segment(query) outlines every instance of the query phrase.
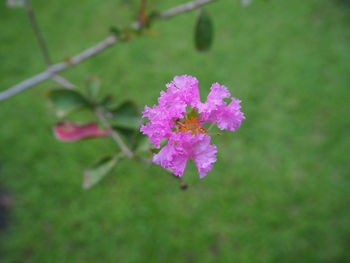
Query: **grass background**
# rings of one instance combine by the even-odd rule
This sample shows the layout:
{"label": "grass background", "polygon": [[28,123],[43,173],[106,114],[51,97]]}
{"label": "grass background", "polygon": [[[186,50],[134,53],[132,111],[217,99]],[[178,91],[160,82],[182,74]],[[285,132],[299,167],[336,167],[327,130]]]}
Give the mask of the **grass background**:
{"label": "grass background", "polygon": [[[116,150],[113,141],[99,139],[74,143],[60,143],[52,136],[52,127],[57,120],[47,108],[43,93],[57,84],[48,81],[0,104],[0,183],[12,196],[14,203],[10,210],[8,227],[0,233],[0,262],[292,262],[350,262],[349,155],[350,9],[346,1],[317,0],[301,1],[256,0],[248,8],[242,8],[237,1],[220,1],[207,7],[213,18],[216,31],[213,49],[207,53],[197,53],[193,46],[193,29],[196,11],[154,25],[159,37],[143,37],[127,44],[118,45],[64,73],[64,77],[81,87],[86,74],[97,74],[103,81],[103,93],[114,93],[117,103],[131,97],[141,105],[153,105],[161,90],[175,75],[190,74],[199,78],[201,95],[204,100],[212,83],[217,81],[228,87],[233,95],[241,99],[246,119],[238,131],[213,138],[219,150],[217,163],[205,179],[199,181],[194,165],[190,162],[184,177],[190,188],[182,192],[177,182],[159,167],[123,161],[99,184],[87,192],[81,189],[82,171],[102,156]],[[32,5],[54,61],[60,61],[94,44],[106,36],[110,25],[128,25],[136,16],[138,1],[87,0],[83,1],[56,1],[32,0]],[[14,84],[43,70],[45,66],[24,9],[7,9],[4,2],[0,4],[0,89],[4,90]],[[149,1],[151,6],[164,10],[184,1],[159,1]]]}

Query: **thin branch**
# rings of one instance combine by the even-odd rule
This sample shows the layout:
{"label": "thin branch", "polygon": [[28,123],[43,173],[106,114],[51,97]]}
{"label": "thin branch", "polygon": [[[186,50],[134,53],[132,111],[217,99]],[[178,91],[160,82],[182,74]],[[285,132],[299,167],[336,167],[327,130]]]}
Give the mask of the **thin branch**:
{"label": "thin branch", "polygon": [[0,93],[0,101],[4,100],[31,87],[48,79],[53,77],[56,73],[62,71],[91,57],[99,53],[108,47],[114,44],[117,40],[115,36],[110,36],[104,40],[96,45],[84,51],[65,62],[58,63],[53,65],[45,71],[39,74],[25,80],[16,85],[11,88]]}
{"label": "thin branch", "polygon": [[211,2],[217,1],[215,0],[196,0],[198,1],[189,2],[185,4],[177,6],[162,13],[161,13],[160,17],[163,19],[167,19],[182,13],[191,11],[200,7]]}
{"label": "thin branch", "polygon": [[28,15],[30,23],[32,27],[37,39],[44,58],[46,64],[49,66],[52,64],[50,56],[45,42],[39,28],[37,23],[35,17],[34,13],[28,0],[23,0],[24,5]]}
{"label": "thin branch", "polygon": [[[42,35],[37,22],[32,8],[29,2],[29,0],[23,0],[24,5],[31,25],[36,37],[45,62],[48,68],[49,67],[50,67],[52,63],[48,49],[44,39]],[[55,74],[50,78],[61,85],[66,88],[70,89],[74,88],[74,85],[62,77],[58,75]]]}
{"label": "thin branch", "polygon": [[74,89],[75,87],[74,85],[64,78],[61,76],[56,74],[50,78],[62,86],[68,89]]}
{"label": "thin branch", "polygon": [[138,22],[140,25],[144,25],[146,22],[147,17],[146,14],[146,0],[141,0],[139,13],[138,18]]}
{"label": "thin branch", "polygon": [[[114,36],[110,36],[105,39],[94,46],[90,48],[83,51],[77,55],[67,60],[67,61],[58,63],[51,66],[45,71],[25,80],[14,86],[0,93],[0,101],[4,100],[25,90],[52,77],[57,73],[62,71],[83,61],[99,53],[118,42],[118,39]],[[187,3],[171,9],[161,13],[160,18],[167,19],[176,15],[196,9],[203,5],[204,5],[217,0],[198,0],[196,1]]]}
{"label": "thin branch", "polygon": [[[124,155],[130,158],[134,158],[138,161],[145,163],[148,165],[152,165],[152,160],[137,156],[127,147],[118,134],[118,133],[115,132],[106,119],[104,115],[104,112],[100,109],[96,109],[94,112],[95,114],[98,119],[106,129],[110,132],[111,136],[116,143],[121,149]],[[174,175],[173,170],[169,168],[167,168],[164,170],[174,177],[178,179],[180,179],[180,186],[183,190],[187,188],[187,184],[181,177]]]}
{"label": "thin branch", "polygon": [[[94,112],[95,114],[98,119],[106,129],[110,132],[111,136],[116,143],[121,149],[124,155],[130,158],[134,158],[138,161],[145,163],[148,165],[152,165],[152,160],[150,159],[143,158],[135,155],[124,143],[118,134],[112,128],[109,123],[104,116],[104,112],[100,109],[96,109]],[[174,175],[174,174],[172,170],[173,169],[167,168],[164,170],[174,177],[180,180],[180,185],[181,189],[185,190],[187,188],[187,184],[181,177]]]}
{"label": "thin branch", "polygon": [[109,129],[110,134],[114,141],[118,144],[122,151],[127,157],[131,158],[135,157],[134,156],[133,152],[127,147],[120,137],[112,128],[104,116],[103,112],[99,109],[95,109],[95,114],[99,120],[108,131]]}
{"label": "thin branch", "polygon": [[217,122],[212,122],[207,130],[210,131],[216,123]]}

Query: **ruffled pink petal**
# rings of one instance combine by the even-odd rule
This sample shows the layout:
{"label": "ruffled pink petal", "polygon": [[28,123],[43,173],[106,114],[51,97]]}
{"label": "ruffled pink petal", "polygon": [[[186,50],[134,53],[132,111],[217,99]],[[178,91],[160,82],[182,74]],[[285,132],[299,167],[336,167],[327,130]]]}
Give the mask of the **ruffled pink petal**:
{"label": "ruffled pink petal", "polygon": [[181,177],[183,175],[187,162],[188,158],[192,158],[197,166],[200,177],[203,178],[208,171],[212,170],[212,166],[216,159],[215,153],[216,155],[217,150],[215,145],[210,145],[210,136],[202,134],[192,135],[188,132],[186,133],[177,133],[169,140],[167,145],[163,147],[161,151],[153,156],[153,162],[160,165],[165,168],[170,168],[173,170],[174,174]]}
{"label": "ruffled pink petal", "polygon": [[154,154],[153,158],[153,162],[165,168],[169,168],[170,165],[173,160],[175,153],[176,155],[176,150],[173,144],[167,144],[160,150],[158,154]]}
{"label": "ruffled pink petal", "polygon": [[207,101],[208,104],[211,104],[212,107],[215,108],[222,105],[226,105],[226,102],[223,101],[224,98],[228,98],[231,96],[230,93],[226,87],[218,83],[214,83],[211,87],[211,92],[208,94]]}
{"label": "ruffled pink petal", "polygon": [[[164,168],[171,168],[176,176],[182,176],[184,172],[188,158],[188,157],[187,153],[182,150],[180,145],[176,141],[176,139],[172,138],[168,141],[168,142],[161,150],[158,154],[154,154],[153,158],[153,162],[160,165]],[[177,137],[179,136],[175,136],[173,137]]]}
{"label": "ruffled pink petal", "polygon": [[171,122],[172,116],[168,114],[168,112],[162,109],[160,106],[154,105],[154,108],[145,107],[145,111],[143,113],[143,118],[148,118],[149,122],[144,125],[141,125],[140,131],[144,134],[148,136],[151,142],[155,144],[158,149],[160,146],[160,142],[162,138],[169,138],[172,132],[171,129],[173,124]]}
{"label": "ruffled pink petal", "polygon": [[216,114],[216,117],[218,128],[222,130],[227,130],[234,131],[239,128],[243,119],[245,119],[244,115],[243,114],[240,110],[241,106],[240,105],[240,100],[233,98],[232,97],[232,101],[228,106],[224,106],[219,109]]}
{"label": "ruffled pink petal", "polygon": [[146,135],[148,135],[151,141],[158,147],[160,146],[160,142],[162,138],[170,138],[172,133],[171,129],[174,125],[173,120],[180,119],[184,117],[186,113],[186,107],[189,105],[197,105],[199,101],[198,80],[190,76],[185,75],[181,76],[176,76],[172,82],[166,85],[167,87],[167,91],[162,91],[159,99],[158,100],[159,105],[155,105],[151,108],[146,106],[142,118],[147,118],[150,122],[145,125],[142,125],[140,131]]}
{"label": "ruffled pink petal", "polygon": [[217,149],[215,145],[210,145],[210,136],[202,136],[204,137],[200,140],[194,143],[192,147],[192,156],[191,156],[195,163],[198,169],[198,174],[200,175],[200,179],[207,175],[205,174],[208,172],[212,170],[213,163],[217,162],[216,161],[216,157]]}
{"label": "ruffled pink petal", "polygon": [[170,166],[168,167],[172,169],[174,174],[177,176],[182,177],[184,173],[185,168],[187,163],[188,158],[186,155],[182,154],[176,154],[174,157],[172,162]]}
{"label": "ruffled pink petal", "polygon": [[213,113],[221,107],[226,105],[227,103],[222,99],[226,98],[230,98],[230,94],[226,87],[219,84],[219,83],[215,83],[211,86],[211,90],[207,97],[207,101],[204,103],[198,103],[197,106],[198,110],[201,115],[201,117],[204,121],[211,122],[215,122],[215,116],[213,116]]}
{"label": "ruffled pink petal", "polygon": [[186,105],[190,105],[193,107],[198,104],[199,101],[200,103],[200,98],[198,86],[198,80],[194,77],[186,75],[181,75],[183,76],[175,76],[173,81],[171,84],[175,86],[179,91],[179,96],[181,100],[185,102]]}
{"label": "ruffled pink petal", "polygon": [[226,130],[235,131],[240,125],[243,119],[245,118],[240,110],[240,100],[232,98],[232,102],[228,105],[223,99],[230,97],[230,94],[226,87],[216,83],[211,86],[211,91],[209,94],[205,103],[198,104],[198,109],[201,116],[203,122],[209,122],[213,123],[217,122],[218,127],[222,130]]}
{"label": "ruffled pink petal", "polygon": [[171,109],[173,111],[178,111],[178,107],[184,111],[180,112],[183,114],[186,109],[187,105],[196,105],[200,100],[198,86],[198,80],[191,76],[184,75],[182,76],[178,76],[174,77],[173,81],[166,85],[167,88],[167,92],[162,91],[159,99],[158,100],[159,105],[167,109]]}

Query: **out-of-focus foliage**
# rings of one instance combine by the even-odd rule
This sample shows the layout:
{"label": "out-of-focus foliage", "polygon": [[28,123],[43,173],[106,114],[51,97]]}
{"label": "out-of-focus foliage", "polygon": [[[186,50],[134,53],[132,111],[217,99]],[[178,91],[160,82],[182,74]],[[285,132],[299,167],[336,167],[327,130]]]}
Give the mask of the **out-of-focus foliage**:
{"label": "out-of-focus foliage", "polygon": [[[107,116],[109,124],[111,128],[108,130],[100,130],[96,122],[91,122],[87,124],[80,124],[67,120],[57,122],[54,127],[54,133],[57,139],[61,141],[75,141],[87,138],[92,138],[108,136],[112,136],[111,132],[115,132],[117,137],[121,135],[131,150],[137,150],[136,155],[142,154],[142,151],[151,151],[150,144],[145,148],[144,136],[139,131],[141,122],[140,117],[140,113],[136,103],[130,100],[125,101],[116,106],[111,106],[114,104],[112,96],[106,95],[102,100],[98,100],[101,84],[99,79],[95,76],[86,77],[85,84],[85,89],[82,93],[75,89],[74,90],[61,88],[52,90],[47,93],[48,98],[54,111],[59,118],[67,117],[71,113],[76,112],[80,109],[85,109],[94,114],[98,111],[103,117]],[[113,157],[109,156],[94,164],[92,168],[84,172],[83,185],[83,189],[89,189],[103,178],[114,166],[118,158],[115,156],[123,157],[122,153],[115,153]],[[95,152],[97,156],[102,153]]]}
{"label": "out-of-focus foliage", "polygon": [[206,10],[202,9],[200,13],[196,22],[195,29],[195,44],[196,48],[200,51],[207,51],[210,47],[213,41],[213,37],[214,31],[212,22],[211,18]]}
{"label": "out-of-focus foliage", "polygon": [[85,85],[87,97],[88,96],[92,101],[96,101],[100,90],[100,80],[95,76],[89,76],[86,80],[86,85]]}
{"label": "out-of-focus foliage", "polygon": [[113,125],[117,127],[121,127],[130,129],[135,130],[139,130],[140,128],[140,112],[137,105],[133,101],[129,100],[128,100],[115,107],[110,109],[108,112],[112,114],[111,115],[110,118]]}
{"label": "out-of-focus foliage", "polygon": [[89,103],[87,99],[81,94],[77,91],[60,88],[61,89],[55,89],[48,92],[47,95],[56,113],[57,117],[62,118],[73,112],[86,107],[89,107]]}
{"label": "out-of-focus foliage", "polygon": [[107,173],[111,171],[113,167],[117,164],[118,158],[119,160],[118,155],[114,155],[116,156],[108,156],[103,158],[96,163],[90,168],[84,172],[83,181],[83,188],[87,189],[91,187],[102,179]]}

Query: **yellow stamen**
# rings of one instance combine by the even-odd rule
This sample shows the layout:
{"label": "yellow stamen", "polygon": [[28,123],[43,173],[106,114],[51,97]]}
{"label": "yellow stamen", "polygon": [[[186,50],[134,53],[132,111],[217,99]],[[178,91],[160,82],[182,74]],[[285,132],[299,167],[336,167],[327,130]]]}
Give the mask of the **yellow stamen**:
{"label": "yellow stamen", "polygon": [[192,117],[191,119],[185,118],[185,121],[179,121],[177,122],[178,126],[180,132],[184,132],[191,131],[191,134],[194,135],[198,133],[198,132],[203,133],[209,132],[207,131],[209,130],[202,128],[202,127],[198,125],[198,118],[196,117]]}

